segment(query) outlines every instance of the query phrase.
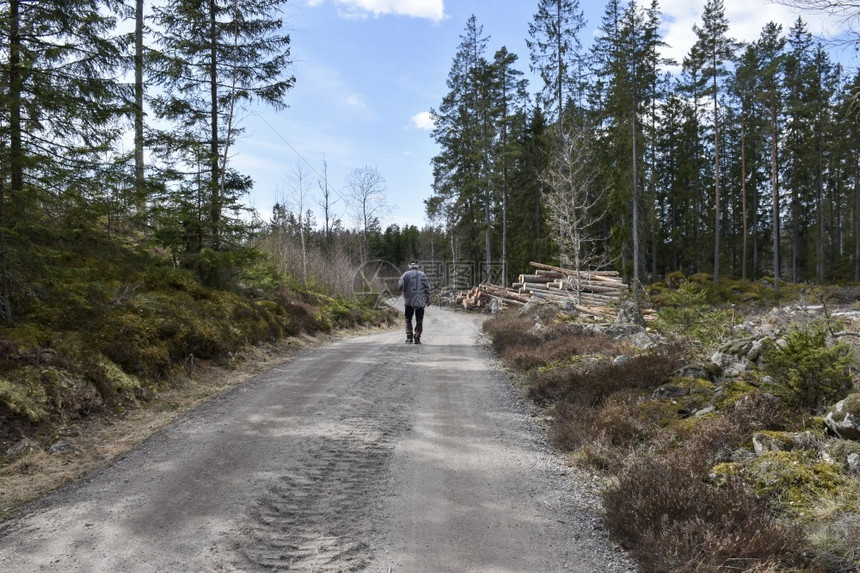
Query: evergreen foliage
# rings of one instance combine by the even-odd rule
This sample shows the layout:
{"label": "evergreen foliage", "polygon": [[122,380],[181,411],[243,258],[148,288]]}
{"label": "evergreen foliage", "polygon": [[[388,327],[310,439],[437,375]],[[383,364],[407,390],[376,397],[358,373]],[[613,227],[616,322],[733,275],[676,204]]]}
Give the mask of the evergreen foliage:
{"label": "evergreen foliage", "polygon": [[170,122],[171,128],[159,134],[155,143],[161,159],[173,168],[173,179],[160,203],[178,216],[181,233],[181,241],[169,245],[173,250],[195,254],[207,247],[217,251],[238,243],[244,237],[235,233],[241,197],[253,186],[250,178],[235,171],[228,164],[230,147],[241,132],[237,116],[245,103],[262,103],[279,109],[285,107],[284,96],[295,80],[285,72],[290,63],[289,36],[281,33],[282,23],[276,14],[285,0],[182,0],[177,3],[154,7],[159,49],[150,52],[152,79],[163,88],[151,101],[156,117]]}
{"label": "evergreen foliage", "polygon": [[[592,194],[607,197],[597,211],[607,213],[596,235],[606,238],[600,248],[611,266],[633,283],[654,282],[671,272],[710,273],[716,283],[736,278],[756,281],[770,276],[775,298],[780,296],[781,282],[856,280],[860,275],[860,196],[857,155],[857,79],[830,60],[824,46],[812,39],[801,16],[786,36],[779,25],[766,23],[758,40],[743,46],[734,41],[722,1],[710,0],[704,4],[701,22],[693,27],[697,38],[676,74],[661,57],[660,5],[609,0],[585,67],[578,34],[583,25],[577,2],[540,1],[529,29],[530,66],[542,81],[536,89],[536,103],[510,125],[520,136],[501,147],[486,142],[501,137],[491,98],[484,97],[497,81],[484,56],[490,43],[473,16],[468,24],[448,79],[449,93],[435,112],[438,154],[434,159],[434,194],[427,202],[427,213],[449,232],[451,257],[522,270],[523,252],[537,253],[555,263],[565,236],[546,232],[545,181],[566,127],[579,126],[593,135],[595,179]],[[502,165],[514,186],[502,193],[490,191]]]}
{"label": "evergreen foliage", "polygon": [[844,343],[828,344],[828,330],[822,325],[806,328],[795,328],[788,332],[779,343],[771,343],[764,349],[762,357],[762,368],[772,379],[774,392],[792,406],[811,410],[837,402],[848,394],[852,387],[852,379],[850,370],[853,360],[851,353],[851,347]]}

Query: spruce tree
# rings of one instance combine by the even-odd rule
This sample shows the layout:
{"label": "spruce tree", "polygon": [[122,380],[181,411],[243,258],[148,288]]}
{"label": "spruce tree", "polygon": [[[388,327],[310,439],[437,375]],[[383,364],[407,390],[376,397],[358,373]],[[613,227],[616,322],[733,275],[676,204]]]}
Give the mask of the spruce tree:
{"label": "spruce tree", "polygon": [[455,262],[459,260],[465,249],[472,261],[484,260],[486,269],[491,261],[486,242],[489,225],[487,214],[490,188],[489,171],[489,144],[492,137],[488,123],[492,117],[488,97],[490,93],[488,63],[485,56],[488,39],[474,14],[468,21],[450,69],[447,81],[448,92],[437,109],[432,110],[435,125],[432,135],[441,150],[432,160],[434,177],[433,196],[425,202],[428,216],[432,219],[444,219],[451,243],[452,255]]}
{"label": "spruce tree", "polygon": [[499,189],[501,214],[501,248],[502,276],[505,283],[509,280],[508,271],[508,225],[509,203],[513,164],[516,158],[521,152],[516,135],[522,131],[528,102],[527,83],[522,72],[514,67],[518,58],[503,47],[495,53],[491,67],[494,90],[492,98],[497,118],[497,140],[494,152],[495,159],[493,176],[495,184]]}
{"label": "spruce tree", "polygon": [[[193,199],[190,205],[196,207],[182,214],[184,225],[199,228],[199,232],[190,234],[184,249],[193,253],[205,247],[219,251],[227,244],[231,229],[242,228],[237,217],[229,218],[230,210],[238,208],[238,197],[249,189],[250,181],[230,168],[228,160],[230,147],[242,130],[237,119],[242,106],[258,102],[279,109],[285,108],[285,94],[294,83],[294,78],[288,74],[290,37],[282,32],[282,21],[277,17],[285,0],[181,0],[155,9],[156,36],[161,49],[153,57],[153,79],[162,89],[152,102],[157,117],[170,123],[172,129],[161,134],[158,146],[163,159],[173,158],[175,173],[181,178],[173,188]],[[189,207],[189,203],[179,200],[179,206]]]}
{"label": "spruce tree", "polygon": [[544,83],[538,99],[545,111],[551,110],[551,117],[563,129],[565,109],[568,102],[573,103],[577,109],[574,113],[579,114],[584,107],[584,90],[585,68],[580,35],[585,26],[586,22],[578,0],[539,0],[538,9],[528,27],[528,38],[526,42],[530,51],[531,71],[538,74]]}
{"label": "spruce tree", "polygon": [[768,121],[770,154],[771,224],[773,251],[773,275],[775,296],[780,297],[780,203],[779,122],[782,112],[783,105],[782,82],[785,39],[782,35],[781,26],[771,22],[765,26],[757,43],[759,55],[759,75],[762,81],[759,95]]}
{"label": "spruce tree", "polygon": [[121,40],[113,35],[115,19],[109,10],[116,4],[94,0],[42,1],[11,0],[0,4],[0,42],[4,47],[0,64],[0,223],[0,270],[2,286],[0,293],[0,318],[11,322],[16,304],[12,283],[19,283],[16,269],[26,264],[28,243],[26,226],[37,224],[37,206],[48,207],[56,214],[98,213],[96,202],[104,192],[98,183],[109,168],[113,144],[119,136],[118,119],[125,109],[123,88],[118,80],[124,48]]}

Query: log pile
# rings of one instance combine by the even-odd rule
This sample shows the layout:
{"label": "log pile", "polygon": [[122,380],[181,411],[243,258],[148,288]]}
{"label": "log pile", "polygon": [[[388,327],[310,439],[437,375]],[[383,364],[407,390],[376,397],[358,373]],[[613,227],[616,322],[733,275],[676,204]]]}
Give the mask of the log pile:
{"label": "log pile", "polygon": [[572,304],[582,312],[603,318],[615,318],[619,302],[627,293],[627,288],[617,271],[578,271],[534,262],[530,262],[532,273],[519,275],[518,281],[509,287],[483,283],[460,295],[457,302],[467,309],[485,309],[495,302],[500,309],[512,306],[522,306],[534,298],[550,301],[560,301]]}

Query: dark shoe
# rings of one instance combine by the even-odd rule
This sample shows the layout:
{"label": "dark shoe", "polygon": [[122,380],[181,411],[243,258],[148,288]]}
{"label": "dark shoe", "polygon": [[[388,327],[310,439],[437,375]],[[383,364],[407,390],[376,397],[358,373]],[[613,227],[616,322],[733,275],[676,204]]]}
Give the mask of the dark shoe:
{"label": "dark shoe", "polygon": [[418,337],[416,336],[414,340],[414,344],[421,344],[420,337]]}
{"label": "dark shoe", "polygon": [[405,343],[409,344],[413,343],[413,341],[412,337],[407,337],[405,341]]}

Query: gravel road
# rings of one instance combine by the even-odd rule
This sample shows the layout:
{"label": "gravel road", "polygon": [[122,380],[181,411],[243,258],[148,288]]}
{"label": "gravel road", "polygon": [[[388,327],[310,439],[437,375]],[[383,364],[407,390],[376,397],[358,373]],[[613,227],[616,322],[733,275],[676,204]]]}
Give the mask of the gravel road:
{"label": "gravel road", "polygon": [[470,572],[634,571],[632,563],[606,537],[595,514],[596,499],[573,470],[566,467],[547,447],[531,406],[525,402],[480,342],[480,317],[434,308],[428,310],[423,345],[405,345],[400,331],[342,339],[308,351],[195,410],[114,463],[32,505],[0,528],[0,571],[133,572],[271,571],[419,573]]}

